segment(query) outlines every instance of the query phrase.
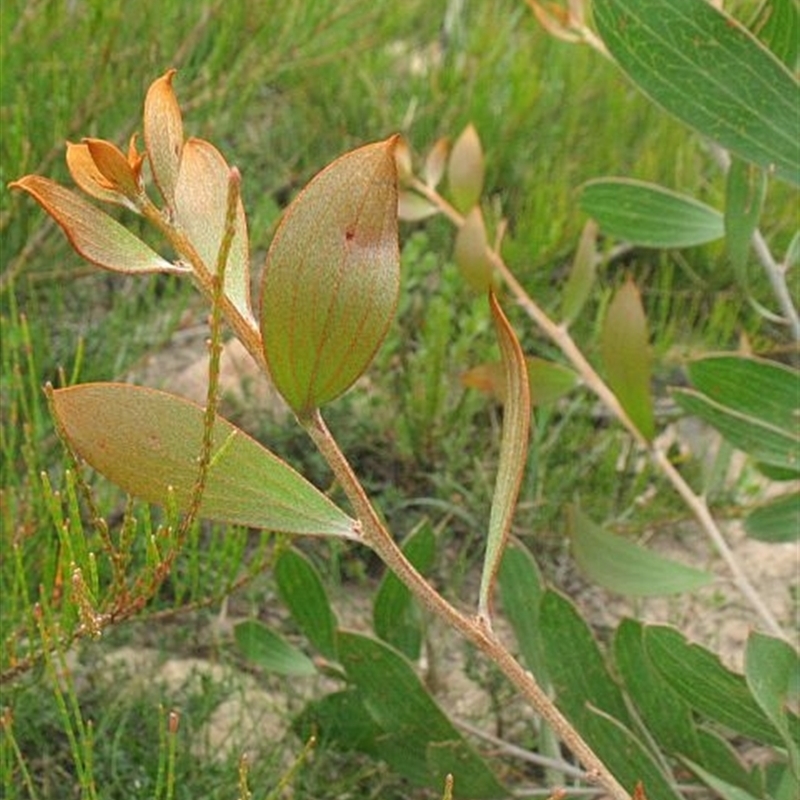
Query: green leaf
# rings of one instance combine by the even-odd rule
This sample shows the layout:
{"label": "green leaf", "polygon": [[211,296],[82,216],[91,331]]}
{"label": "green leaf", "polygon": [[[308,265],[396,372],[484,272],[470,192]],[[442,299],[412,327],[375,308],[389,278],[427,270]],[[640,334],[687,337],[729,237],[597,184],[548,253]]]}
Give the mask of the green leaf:
{"label": "green leaf", "polygon": [[498,469],[490,513],[486,549],[479,592],[478,613],[488,621],[491,616],[492,595],[499,567],[507,541],[527,460],[531,414],[530,391],[525,358],[515,333],[503,312],[494,294],[490,292],[489,301],[504,368],[505,398]]}
{"label": "green leaf", "polygon": [[748,638],[745,654],[745,676],[748,687],[759,706],[780,733],[787,749],[795,776],[800,780],[800,718],[787,712],[789,706],[796,708],[800,695],[798,691],[798,678],[800,674],[800,659],[797,652],[787,642],[753,631]]}
{"label": "green leaf", "polygon": [[334,745],[342,751],[359,751],[374,758],[378,758],[378,742],[387,736],[365,708],[361,693],[352,688],[328,694],[316,700],[309,702],[293,723],[293,727],[302,741],[308,741],[313,735],[319,739],[321,746]]}
{"label": "green leaf", "polygon": [[576,253],[573,260],[568,279],[562,291],[561,306],[562,319],[568,324],[574,321],[582,310],[594,284],[596,276],[597,254],[597,241],[598,225],[594,219],[589,219],[584,226]]}
{"label": "green leaf", "polygon": [[644,633],[645,648],[652,663],[676,693],[699,713],[745,736],[766,744],[781,746],[782,738],[772,723],[755,701],[742,676],[734,673],[722,666],[717,656],[698,645],[689,644],[681,633],[666,626],[647,626]]}
{"label": "green leaf", "polygon": [[[179,510],[189,509],[197,476],[203,436],[204,409],[191,402],[166,393],[124,384],[96,383],[56,390],[53,394],[53,408],[63,432],[76,453],[99,472],[135,497],[161,505],[174,501]],[[358,540],[354,522],[298,473],[226,420],[217,417],[212,434],[211,459],[199,515],[217,521],[300,534],[336,536]]]}
{"label": "green leaf", "polygon": [[[423,633],[422,613],[417,602],[409,590],[392,571],[387,570],[376,593],[373,608],[373,627],[377,636],[401,652],[412,661],[416,661],[420,656]],[[436,550],[436,538],[429,522],[425,520],[404,540],[402,550],[409,562],[423,575],[433,566]]]}
{"label": "green leaf", "polygon": [[539,620],[541,599],[544,591],[542,578],[536,562],[528,550],[520,546],[511,545],[504,552],[499,574],[499,582],[504,615],[509,621],[513,629],[521,652],[527,666],[544,688],[549,684],[545,663]]}
{"label": "green leaf", "polygon": [[645,438],[651,440],[655,432],[652,395],[650,386],[652,363],[646,319],[639,292],[633,281],[629,280],[618,289],[607,310],[601,334],[600,347],[609,385],[627,414]]}
{"label": "green leaf", "polygon": [[660,556],[622,538],[604,531],[575,506],[568,506],[568,527],[572,545],[572,552],[579,567],[593,581],[611,591],[634,596],[648,596],[672,594],[692,591],[711,582],[713,575]]}
{"label": "green leaf", "polygon": [[590,181],[583,185],[579,202],[582,210],[596,220],[604,234],[642,247],[657,248],[682,248],[696,246],[722,238],[725,234],[723,215],[715,209],[691,197],[674,192],[654,184],[625,178],[604,178]]}
{"label": "green leaf", "polygon": [[292,547],[282,550],[275,564],[274,571],[278,593],[301,631],[325,658],[333,661],[337,660],[336,639],[337,619],[332,609],[324,587],[317,571],[307,557]]}
{"label": "green leaf", "polygon": [[465,214],[469,211],[478,203],[483,188],[484,174],[484,158],[479,137],[474,126],[470,123],[454,142],[447,164],[448,185],[453,205],[461,212]]}
{"label": "green leaf", "polygon": [[243,655],[256,666],[273,673],[293,677],[307,677],[316,674],[316,669],[312,661],[301,651],[289,643],[282,637],[257,620],[246,620],[234,626],[234,638]]}
{"label": "green leaf", "polygon": [[800,185],[800,147],[797,136],[797,109],[800,104],[800,85],[789,69],[738,22],[703,0],[595,0],[593,14],[600,35],[613,57],[632,82],[646,95],[678,119],[742,158],[774,173],[780,179]]}
{"label": "green leaf", "polygon": [[397,232],[397,177],[394,153],[397,136],[385,141],[365,146],[340,157],[315,177],[289,207],[272,242],[264,270],[261,293],[261,325],[265,355],[274,384],[300,418],[341,394],[364,372],[384,338],[394,314],[398,298],[400,267]]}
{"label": "green leaf", "polygon": [[772,0],[762,4],[754,21],[750,27],[760,40],[792,71],[796,71],[798,67],[798,60],[800,56],[800,11],[796,0]]}
{"label": "green leaf", "polygon": [[410,665],[399,653],[380,641],[350,632],[339,632],[339,656],[350,680],[359,692],[367,710],[385,734],[376,743],[379,755],[391,766],[416,784],[425,785],[441,781],[448,772],[454,775],[459,798],[488,798],[505,797],[507,793],[480,757],[470,748],[431,697]]}
{"label": "green leaf", "polygon": [[769,502],[754,509],[746,517],[744,523],[746,532],[751,538],[767,542],[789,542],[798,540],[800,536],[800,492],[793,492],[773,499]]}
{"label": "green leaf", "polygon": [[742,284],[747,287],[745,268],[750,248],[750,242],[759,221],[766,192],[767,180],[763,170],[738,158],[733,157],[727,175],[725,218],[725,231],[727,248],[734,268]]}
{"label": "green leaf", "polygon": [[463,223],[458,229],[455,237],[453,258],[465,282],[476,292],[484,294],[492,288],[495,278],[494,269],[488,255],[488,242],[482,213],[479,206],[475,206],[465,217]]}
{"label": "green leaf", "polygon": [[775,467],[797,471],[800,467],[800,431],[797,426],[800,415],[800,393],[797,389],[800,376],[797,371],[783,365],[761,359],[724,355],[701,359],[690,364],[688,372],[695,389],[674,389],[673,393],[677,402],[687,411],[708,422],[736,447],[745,451],[756,460]]}

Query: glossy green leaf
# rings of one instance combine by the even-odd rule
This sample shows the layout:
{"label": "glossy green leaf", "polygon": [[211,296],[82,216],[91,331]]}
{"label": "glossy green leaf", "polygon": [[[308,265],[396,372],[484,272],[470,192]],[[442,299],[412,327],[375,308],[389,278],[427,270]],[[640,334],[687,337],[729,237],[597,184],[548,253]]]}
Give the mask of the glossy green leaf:
{"label": "glossy green leaf", "polygon": [[766,192],[767,181],[764,171],[756,166],[734,157],[731,162],[727,176],[725,218],[725,230],[727,249],[734,268],[740,277],[740,281],[746,286],[744,271],[750,249],[750,242],[759,221]]}
{"label": "glossy green leaf", "polygon": [[745,654],[745,676],[748,687],[759,706],[782,736],[795,775],[800,781],[800,718],[788,712],[790,707],[796,709],[800,698],[800,657],[795,649],[785,641],[753,631],[748,638]]}
{"label": "glossy green leaf", "polygon": [[[170,487],[177,509],[188,510],[197,478],[203,431],[204,409],[191,402],[166,393],[125,384],[96,383],[55,390],[52,404],[60,425],[75,452],[99,472],[135,497],[160,505],[168,504]],[[358,540],[354,523],[323,494],[289,466],[224,419],[217,417],[212,434],[211,459],[199,515],[218,521],[299,534],[337,536]]]}
{"label": "glossy green leaf", "polygon": [[532,555],[524,547],[511,545],[505,549],[499,573],[500,593],[504,616],[510,623],[514,631],[520,651],[528,668],[533,673],[540,685],[545,686],[549,684],[545,663],[539,620],[540,603],[544,592],[544,584],[538,567]]}
{"label": "glossy green leaf", "polygon": [[288,208],[270,247],[263,275],[261,295],[261,325],[265,355],[274,384],[294,411],[302,417],[341,394],[364,372],[384,338],[394,314],[399,292],[399,254],[397,234],[397,177],[394,150],[397,136],[385,141],[365,146],[340,157],[315,177]]}
{"label": "glossy green leaf", "polygon": [[630,418],[645,438],[652,439],[655,432],[652,395],[650,385],[652,364],[647,323],[639,292],[632,280],[628,280],[617,291],[608,307],[601,333],[600,350],[609,385]]}
{"label": "glossy green leaf", "polygon": [[716,655],[698,645],[690,644],[681,633],[668,626],[647,626],[644,633],[645,648],[652,663],[676,693],[695,710],[709,719],[725,726],[745,736],[766,744],[781,746],[782,738],[772,723],[757,704],[747,686],[743,676],[733,673],[722,665]]}
{"label": "glossy green leaf", "polygon": [[324,657],[333,661],[337,660],[336,639],[337,620],[318,572],[307,557],[294,548],[287,548],[281,552],[274,566],[274,573],[278,592],[282,600],[289,610],[295,623],[301,631]]}
{"label": "glossy green leaf", "polygon": [[593,522],[575,506],[569,506],[568,511],[568,525],[574,557],[581,570],[593,581],[611,591],[634,596],[648,596],[674,594],[692,591],[711,582],[713,575],[660,556],[621,537],[607,532]]}
{"label": "glossy green leaf", "polygon": [[793,492],[776,498],[756,508],[748,513],[744,522],[747,535],[754,539],[767,542],[790,542],[800,540],[800,492]]}
{"label": "glossy green leaf", "polygon": [[507,793],[477,753],[473,751],[431,697],[409,663],[398,653],[383,642],[351,632],[339,632],[339,656],[350,680],[361,696],[367,710],[384,732],[376,744],[380,756],[410,780],[422,786],[440,782],[450,772],[455,778],[459,798],[503,798]]}
{"label": "glossy green leaf", "polygon": [[682,248],[696,246],[722,238],[725,234],[723,215],[715,209],[691,197],[677,193],[654,184],[625,178],[606,178],[589,181],[583,186],[579,202],[582,210],[596,220],[603,234],[643,247],[658,248]]}
{"label": "glossy green leaf", "polygon": [[[376,593],[373,606],[373,624],[376,635],[384,641],[393,646],[411,660],[416,661],[420,657],[424,626],[421,609],[408,588],[393,572],[387,570]],[[436,538],[429,521],[425,520],[403,541],[402,551],[409,561],[423,576],[432,568],[436,551]]]}
{"label": "glossy green leaf", "polygon": [[484,294],[491,289],[495,281],[494,268],[489,257],[487,236],[480,206],[476,206],[465,216],[463,224],[459,227],[455,237],[453,258],[463,278],[472,289],[479,293]]}
{"label": "glossy green leaf", "polygon": [[597,241],[598,225],[594,219],[589,219],[584,226],[576,253],[573,259],[568,279],[562,292],[561,307],[562,319],[568,324],[574,321],[581,312],[595,282],[597,261]]}
{"label": "glossy green leaf", "polygon": [[674,397],[684,410],[701,418],[714,427],[736,447],[748,453],[756,460],[772,466],[797,472],[800,467],[800,431],[797,426],[800,415],[800,373],[786,366],[762,359],[726,355],[704,358],[691,363],[688,369],[689,377],[695,389],[673,389]]}
{"label": "glossy green leaf", "polygon": [[612,677],[590,629],[571,602],[553,591],[547,591],[542,600],[540,611],[540,623],[548,674],[551,678],[557,704],[587,742],[620,782],[631,792],[639,781],[643,782],[648,800],[679,800],[679,796],[672,787],[671,782],[641,743],[642,736],[632,732],[633,722],[619,687]]}
{"label": "glossy green leaf", "polygon": [[234,626],[234,638],[243,656],[258,667],[274,674],[296,677],[306,677],[316,674],[316,669],[312,661],[301,651],[289,643],[282,637],[257,620],[246,620]]}
{"label": "glossy green leaf", "polygon": [[479,592],[478,612],[488,621],[491,616],[492,597],[498,570],[508,538],[527,460],[531,415],[530,390],[525,358],[515,333],[493,293],[489,293],[489,302],[504,369],[505,398],[499,459],[495,486],[490,513],[486,549]]}
{"label": "glossy green leaf", "polygon": [[483,187],[485,166],[482,148],[478,134],[474,126],[470,123],[454,142],[452,147],[447,165],[448,185],[452,202],[456,209],[465,214],[471,210],[479,201]]}
{"label": "glossy green leaf", "polygon": [[[201,139],[191,138],[184,144],[175,191],[175,219],[201,258],[209,273],[215,274],[222,241],[226,231],[228,198],[231,170],[221,153],[211,144]],[[250,301],[249,247],[245,211],[240,197],[236,209],[235,231],[225,267],[224,293],[245,319],[255,323]]]}
{"label": "glossy green leaf", "polygon": [[595,0],[593,14],[600,35],[613,57],[632,82],[646,95],[678,119],[742,158],[774,172],[776,177],[800,185],[800,148],[797,135],[797,109],[800,105],[800,85],[790,70],[736,20],[703,0]]}

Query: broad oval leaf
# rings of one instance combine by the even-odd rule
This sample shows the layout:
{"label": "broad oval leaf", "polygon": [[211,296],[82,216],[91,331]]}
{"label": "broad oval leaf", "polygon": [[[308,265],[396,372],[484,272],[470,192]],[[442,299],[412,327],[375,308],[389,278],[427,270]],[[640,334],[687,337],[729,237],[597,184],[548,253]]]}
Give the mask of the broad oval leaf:
{"label": "broad oval leaf", "polygon": [[646,439],[652,439],[655,429],[650,381],[651,375],[651,358],[646,319],[639,292],[632,280],[628,280],[618,289],[607,310],[601,334],[601,352],[609,384],[627,414]]}
{"label": "broad oval leaf", "polygon": [[800,83],[779,59],[733,18],[701,0],[597,0],[593,5],[593,15],[601,37],[618,64],[641,91],[678,119],[746,160],[773,171],[776,177],[800,185],[800,148],[797,135],[797,109],[800,105]]}
{"label": "broad oval leaf", "polygon": [[258,667],[274,674],[296,677],[309,677],[315,675],[317,670],[312,660],[301,651],[258,620],[246,620],[234,626],[234,638],[244,657]]}
{"label": "broad oval leaf", "polygon": [[568,508],[568,524],[573,554],[578,565],[589,578],[610,591],[633,596],[653,596],[688,592],[708,584],[712,579],[712,575],[660,556],[622,538],[605,531],[574,506]]}
{"label": "broad oval leaf", "polygon": [[269,250],[261,287],[261,327],[267,364],[276,387],[296,413],[302,417],[341,394],[364,372],[388,331],[398,300],[400,267],[397,231],[397,178],[394,149],[397,136],[347,153],[318,174],[288,208]]}
{"label": "broad oval leaf", "polygon": [[512,327],[503,312],[494,294],[489,293],[489,302],[500,351],[504,374],[505,398],[499,459],[489,521],[486,550],[479,593],[478,613],[488,621],[491,615],[491,605],[495,582],[507,541],[527,460],[531,415],[530,390],[525,359],[520,344]]}
{"label": "broad oval leaf", "polygon": [[680,248],[696,246],[722,238],[725,233],[723,215],[715,209],[691,197],[674,192],[652,183],[622,178],[604,178],[590,181],[583,185],[579,202],[582,210],[596,220],[605,234],[638,246],[656,248]]}
{"label": "broad oval leaf", "polygon": [[[176,221],[190,241],[210,273],[215,275],[218,265],[218,258],[227,223],[227,210],[231,169],[220,152],[212,144],[200,139],[190,138],[183,149],[174,195]],[[225,267],[224,293],[245,319],[255,325],[255,321],[250,305],[249,247],[245,211],[240,198],[236,208],[235,230]]]}
{"label": "broad oval leaf", "polygon": [[166,272],[186,273],[189,269],[171,263],[163,258],[114,219],[74,192],[49,179],[34,175],[28,175],[9,185],[27,191],[59,225],[64,231],[73,247],[83,258],[105,269],[129,273]]}
{"label": "broad oval leaf", "polygon": [[483,153],[480,140],[474,125],[469,124],[454,142],[447,165],[448,186],[453,204],[461,213],[466,213],[478,203],[483,187],[485,166]]}
{"label": "broad oval leaf", "polygon": [[[166,505],[171,487],[177,508],[187,510],[191,504],[203,434],[204,411],[200,406],[168,393],[124,384],[101,383],[80,385],[53,391],[53,407],[62,430],[76,453],[99,472],[133,496],[155,504]],[[217,416],[212,435],[211,460],[199,512],[200,516],[218,521],[298,534],[335,536],[356,539],[356,523],[297,472],[229,422]]]}

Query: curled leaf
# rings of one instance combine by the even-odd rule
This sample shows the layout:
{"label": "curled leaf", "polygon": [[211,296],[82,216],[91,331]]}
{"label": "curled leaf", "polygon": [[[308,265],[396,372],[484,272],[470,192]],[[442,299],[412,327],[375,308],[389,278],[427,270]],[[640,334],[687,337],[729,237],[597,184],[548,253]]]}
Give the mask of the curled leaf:
{"label": "curled leaf", "polygon": [[88,138],[84,140],[90,155],[95,164],[97,169],[109,188],[120,193],[133,202],[140,196],[139,177],[125,155],[114,145],[102,139]]}
{"label": "curled leaf", "polygon": [[171,69],[150,85],[145,99],[143,124],[145,144],[154,179],[169,208],[173,208],[183,145],[183,129],[181,111],[171,83],[177,70]]}
{"label": "curled leaf", "polygon": [[127,195],[121,193],[109,183],[98,167],[88,145],[85,141],[78,144],[67,142],[66,162],[71,175],[76,184],[89,195],[105,202],[115,203],[136,211],[136,206]]}
{"label": "curled leaf", "polygon": [[479,206],[475,206],[466,216],[456,235],[454,247],[454,259],[463,277],[469,286],[479,293],[485,293],[493,286],[495,277],[493,266],[488,255],[488,241],[482,213]]}
{"label": "curled leaf", "polygon": [[187,272],[186,268],[168,262],[114,219],[75,193],[44,177],[28,175],[10,185],[14,188],[18,188],[28,192],[63,229],[75,250],[87,260],[103,268],[124,272]]}
{"label": "curled leaf", "polygon": [[394,152],[397,136],[347,153],[319,173],[305,188],[288,209],[271,244],[263,275],[261,297],[261,326],[266,360],[275,386],[298,415],[304,416],[344,392],[366,369],[384,338],[393,317],[399,292],[399,254],[397,234],[397,176]]}
{"label": "curled leaf", "polygon": [[447,167],[448,183],[453,204],[461,213],[466,213],[476,205],[482,192],[484,179],[484,157],[479,137],[474,126],[470,123],[455,141],[450,156]]}

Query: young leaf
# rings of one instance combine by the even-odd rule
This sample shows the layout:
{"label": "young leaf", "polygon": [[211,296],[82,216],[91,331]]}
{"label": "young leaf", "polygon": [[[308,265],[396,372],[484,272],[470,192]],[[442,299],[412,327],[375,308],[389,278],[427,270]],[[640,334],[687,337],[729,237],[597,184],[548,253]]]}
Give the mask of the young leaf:
{"label": "young leaf", "polygon": [[398,218],[407,222],[416,222],[426,219],[440,212],[438,207],[422,196],[410,189],[404,189],[400,191],[398,198]]}
{"label": "young leaf", "polygon": [[772,171],[780,179],[800,185],[800,149],[797,144],[797,109],[800,104],[800,84],[790,70],[738,22],[709,3],[698,0],[597,0],[593,5],[593,15],[601,37],[618,64],[641,91],[678,119],[742,158]]}
{"label": "young leaf", "polygon": [[261,327],[266,358],[275,386],[298,415],[302,417],[341,394],[365,371],[386,334],[394,314],[399,291],[399,255],[397,233],[397,176],[393,150],[397,137],[347,153],[317,175],[292,203],[279,227],[268,254],[261,287]]}
{"label": "young leaf", "polygon": [[77,252],[85,259],[101,267],[111,270],[130,273],[165,272],[187,273],[189,269],[168,262],[114,219],[77,194],[44,177],[29,174],[9,186],[27,191],[61,227]]}
{"label": "young leaf", "polygon": [[180,166],[183,144],[183,129],[181,111],[172,86],[172,80],[177,71],[171,68],[161,77],[152,83],[148,90],[145,100],[143,125],[145,144],[155,182],[170,209],[174,209],[175,192]]}
{"label": "young leaf", "polygon": [[[423,627],[420,608],[409,590],[393,572],[387,570],[376,593],[373,605],[373,627],[377,636],[396,648],[413,662],[420,658],[423,633]],[[436,538],[429,522],[425,519],[403,542],[403,552],[411,564],[423,575],[433,566],[436,549]]]}
{"label": "young leaf", "polygon": [[598,227],[596,221],[591,219],[586,222],[583,229],[567,282],[562,293],[562,318],[568,324],[574,321],[580,313],[590,293],[595,280],[597,259],[597,237]]}
{"label": "young leaf", "polygon": [[448,137],[442,137],[435,142],[428,153],[425,159],[422,171],[422,177],[426,184],[431,188],[436,188],[444,175],[450,150],[450,142]]}
{"label": "young leaf", "polygon": [[601,336],[601,352],[609,383],[625,411],[646,439],[652,439],[655,429],[650,381],[651,375],[651,358],[646,319],[639,292],[633,281],[629,280],[618,289],[607,310]]}
{"label": "young leaf", "polygon": [[761,359],[729,355],[705,357],[691,363],[688,368],[689,377],[696,389],[673,389],[673,396],[686,411],[703,419],[714,427],[736,447],[746,452],[758,461],[797,473],[800,468],[800,432],[797,427],[797,420],[800,413],[800,394],[797,390],[799,373],[790,367]]}
{"label": "young leaf", "polygon": [[487,252],[488,244],[487,236],[482,213],[479,206],[475,206],[466,216],[456,235],[454,246],[454,259],[464,279],[470,287],[480,294],[484,294],[491,289],[494,283],[494,269]]}
{"label": "young leaf", "polygon": [[[73,450],[96,470],[130,494],[151,503],[163,505],[170,501],[170,488],[178,510],[189,508],[198,471],[197,458],[201,451],[204,409],[174,395],[125,384],[98,383],[81,385],[53,391],[53,407],[59,423]],[[299,534],[337,536],[358,540],[355,523],[298,473],[226,420],[218,417],[213,428],[211,458],[199,515],[219,521]]]}
{"label": "young leaf", "polygon": [[595,219],[605,234],[641,247],[660,248],[681,248],[695,246],[722,238],[725,234],[723,215],[715,209],[691,197],[677,193],[651,183],[622,178],[604,178],[587,182],[582,188],[579,203],[582,210]]}
{"label": "young leaf", "polygon": [[800,492],[792,492],[776,498],[765,504],[757,507],[748,514],[744,522],[746,532],[749,537],[762,541],[775,543],[797,541],[800,537]]}
{"label": "young leaf", "polygon": [[301,651],[289,643],[282,637],[257,620],[246,620],[234,626],[234,638],[244,657],[257,666],[271,673],[295,677],[308,677],[316,674],[316,669],[312,661]]}
{"label": "young leaf", "polygon": [[750,247],[750,241],[759,221],[766,192],[767,181],[763,170],[738,158],[733,157],[727,175],[725,216],[724,218],[727,249],[736,273],[740,276],[740,282],[746,287],[745,268]]}
{"label": "young leaf", "polygon": [[692,591],[709,583],[714,578],[710,574],[665,558],[605,531],[574,506],[568,506],[568,525],[573,555],[581,570],[593,581],[613,592],[635,596],[650,596],[674,594]]}
{"label": "young leaf", "polygon": [[302,632],[324,657],[332,661],[337,660],[336,639],[337,620],[318,572],[306,557],[294,548],[287,548],[281,552],[275,564],[274,573],[279,595],[289,610],[296,624]]}
{"label": "young leaf", "polygon": [[483,153],[479,137],[474,126],[470,123],[454,142],[447,165],[448,184],[453,205],[460,211],[465,214],[469,211],[478,203],[483,187],[485,166]]}
{"label": "young leaf", "polygon": [[[176,221],[188,238],[211,274],[216,272],[219,251],[225,233],[230,176],[231,170],[221,153],[211,144],[201,139],[191,138],[184,145],[177,181],[174,190],[175,215]],[[250,305],[250,279],[248,238],[245,211],[240,198],[237,205],[235,233],[230,248],[224,274],[224,293],[246,320],[256,323]]]}
{"label": "young leaf", "polygon": [[504,314],[494,294],[490,293],[488,298],[500,349],[505,379],[503,425],[498,468],[490,515],[486,549],[479,593],[478,613],[486,620],[490,620],[492,596],[499,567],[507,541],[527,460],[531,413],[530,392],[525,360],[521,347],[514,331]]}

